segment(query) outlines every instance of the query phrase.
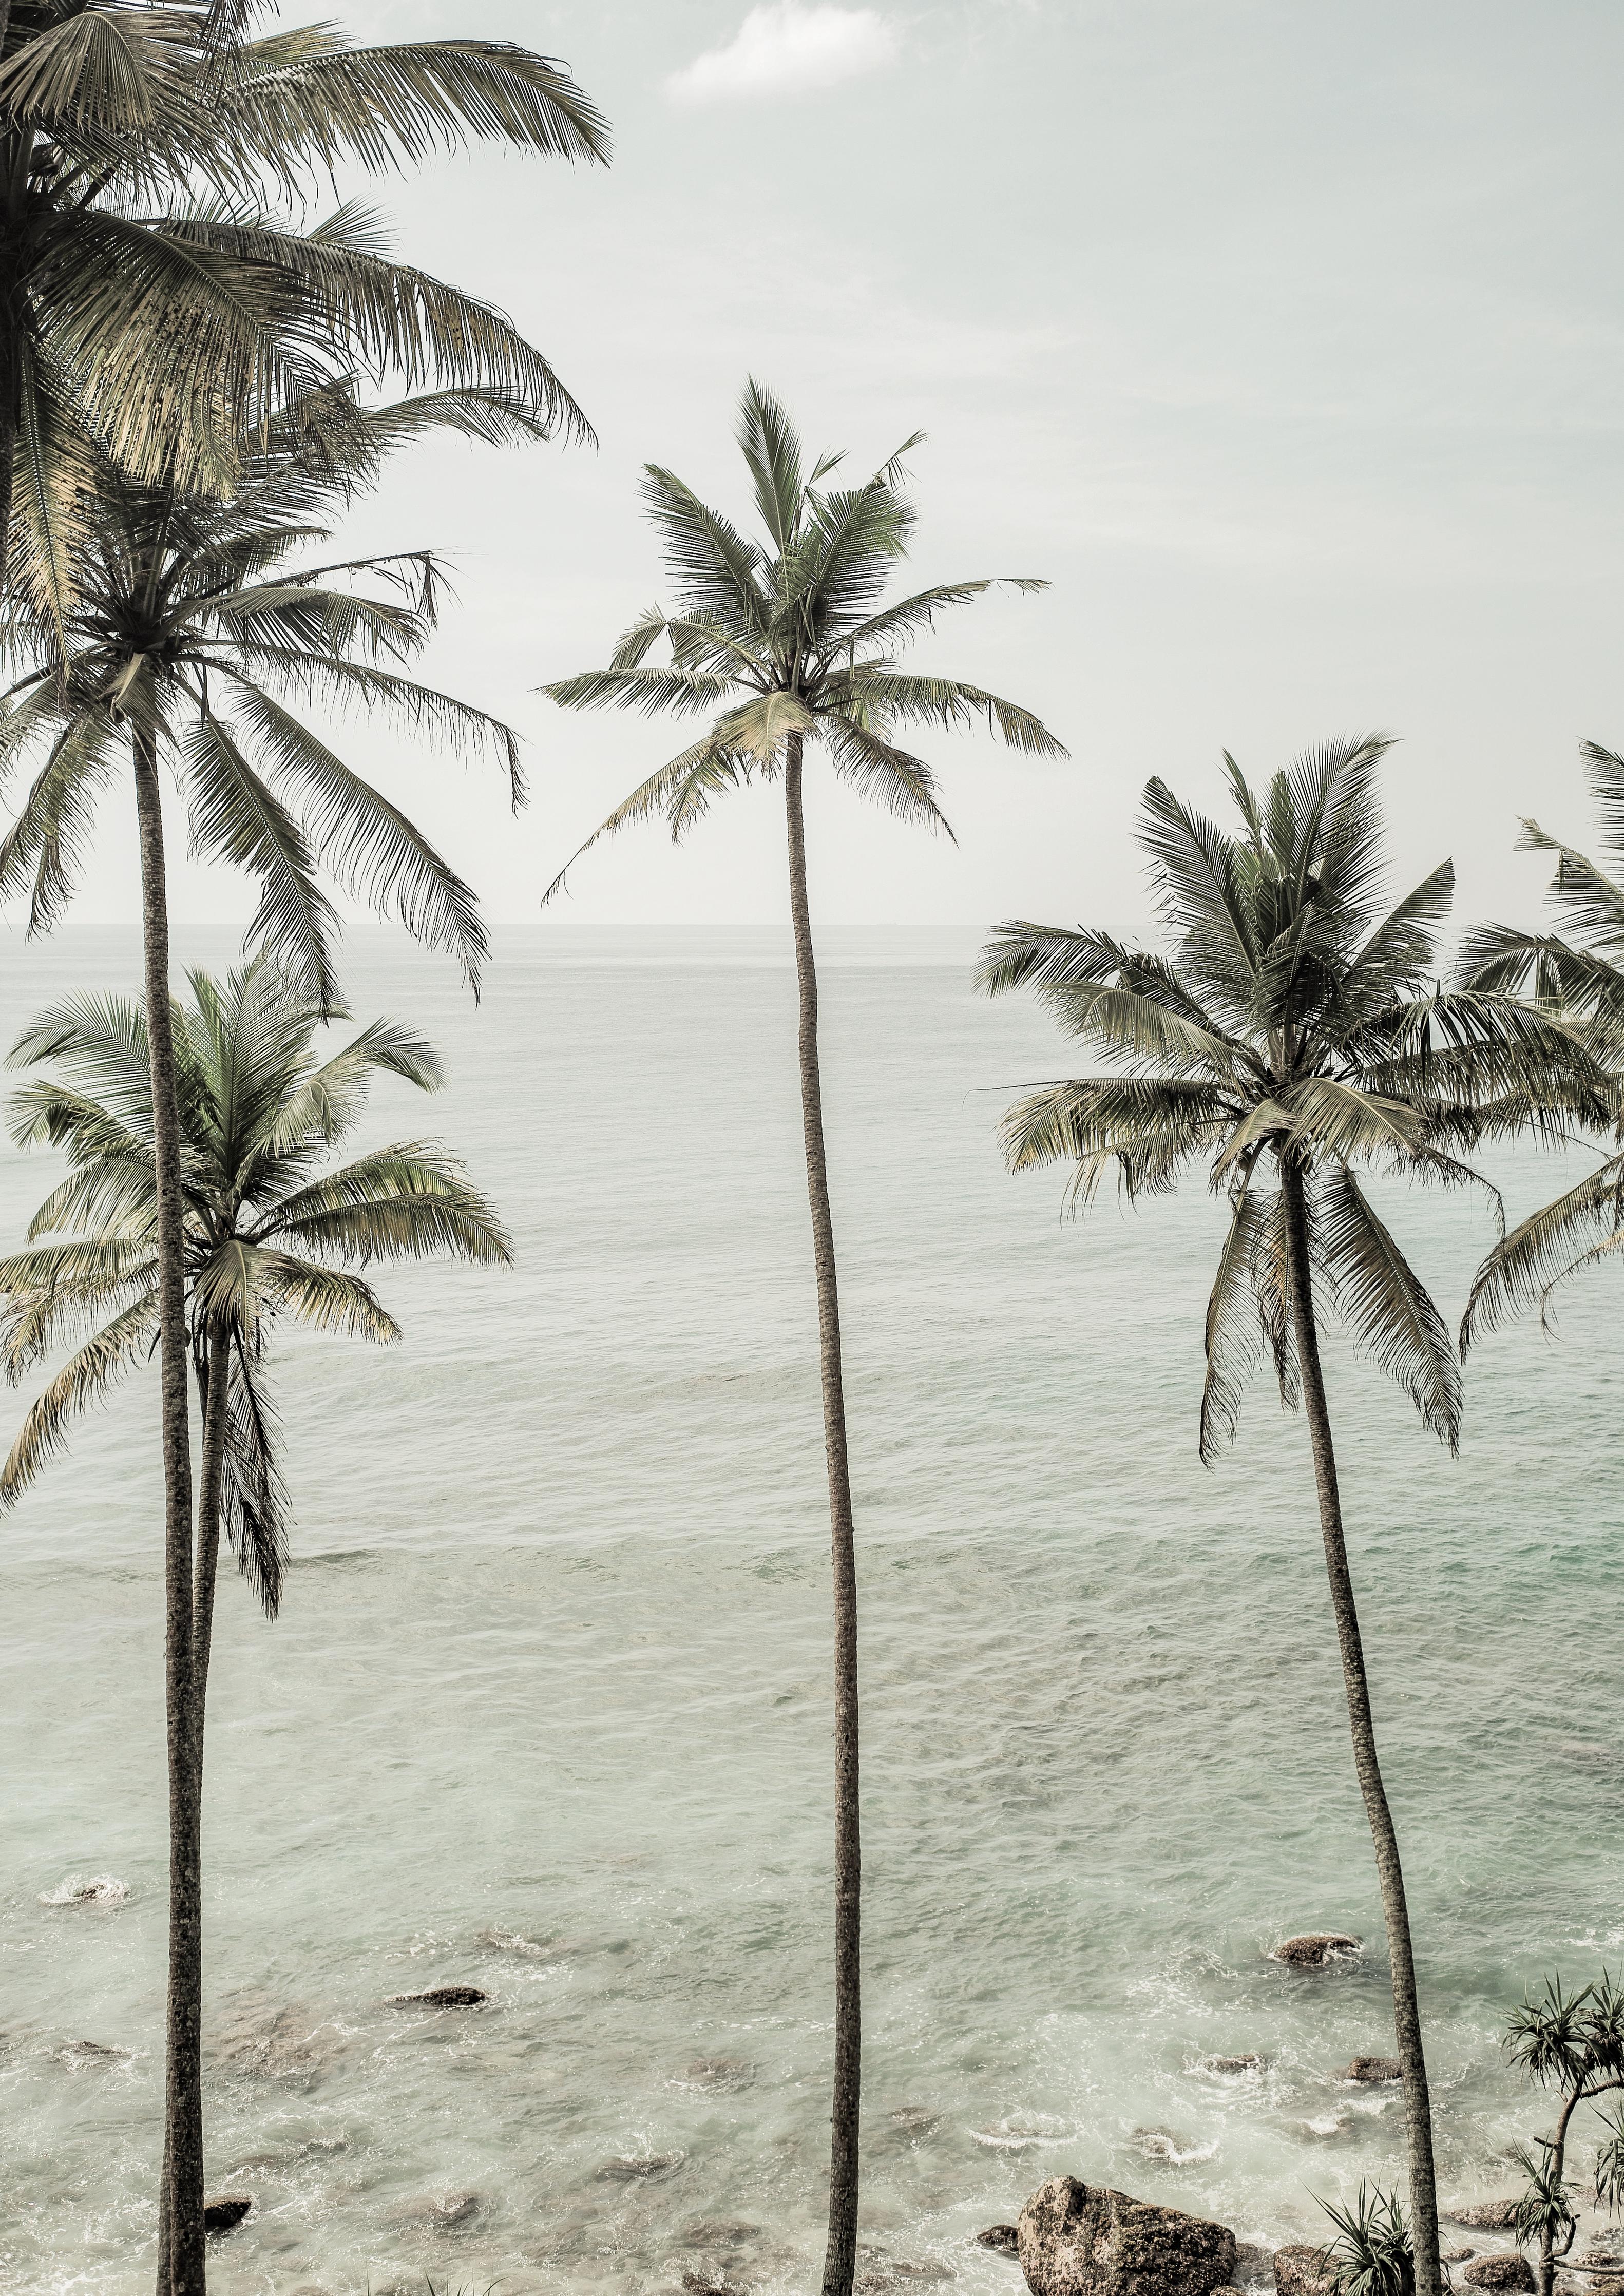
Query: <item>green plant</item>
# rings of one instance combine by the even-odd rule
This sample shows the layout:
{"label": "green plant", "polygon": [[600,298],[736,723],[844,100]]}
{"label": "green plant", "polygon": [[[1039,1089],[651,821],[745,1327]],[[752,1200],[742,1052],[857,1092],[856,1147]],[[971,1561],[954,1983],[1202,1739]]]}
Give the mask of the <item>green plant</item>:
{"label": "green plant", "polygon": [[166,2125],[188,2264],[175,2262],[167,2199],[160,2203],[160,2251],[170,2257],[175,2296],[201,2290],[201,1868],[188,1712],[195,1566],[185,1323],[180,1128],[170,1013],[166,838],[160,771],[167,764],[190,800],[194,846],[250,873],[262,887],[253,935],[324,1004],[336,1004],[335,914],[319,881],[324,863],[341,884],[394,911],[416,936],[454,952],[476,982],[486,943],[473,893],[398,807],[351,770],[305,720],[312,700],[383,713],[452,748],[495,750],[519,801],[516,737],[495,719],[402,674],[433,627],[441,578],[431,552],[308,564],[308,557],[391,446],[436,426],[491,438],[529,435],[535,418],[500,392],[441,391],[368,414],[344,390],[322,388],[275,420],[226,501],[139,482],[104,462],[87,491],[73,599],[64,617],[47,529],[13,517],[13,582],[0,624],[0,648],[19,675],[0,707],[0,773],[31,764],[34,779],[0,848],[0,898],[29,895],[30,933],[49,929],[74,893],[101,797],[127,760],[135,793],[157,1184],[161,1429],[165,1479],[165,1660],[172,1886]]}
{"label": "green plant", "polygon": [[[1530,994],[1541,1009],[1574,1016],[1591,1030],[1603,1056],[1614,1066],[1624,1032],[1624,888],[1602,866],[1527,819],[1519,847],[1556,853],[1559,861],[1549,895],[1569,938],[1489,924],[1471,934],[1461,955],[1461,977],[1475,987]],[[1477,1273],[1461,1328],[1462,1350],[1515,1316],[1536,1307],[1548,1325],[1554,1293],[1575,1275],[1624,1250],[1624,1152],[1614,1152],[1576,1185],[1525,1218],[1497,1244]],[[1615,869],[1624,859],[1624,758],[1592,742],[1582,746],[1601,832],[1601,849]],[[1624,1138],[1624,1107],[1615,1099],[1590,1128]],[[1536,1102],[1527,1110],[1527,1128],[1561,1137],[1550,1111]]]}
{"label": "green plant", "polygon": [[[764,535],[748,537],[666,468],[646,466],[643,495],[664,543],[678,611],[648,610],[621,636],[607,668],[562,679],[542,689],[561,705],[695,717],[709,721],[699,738],[635,790],[579,849],[630,824],[661,815],[679,842],[718,798],[757,780],[783,783],[798,996],[798,1039],[805,1155],[814,1248],[834,1587],[836,1805],[835,2041],[829,2229],[824,2296],[850,2296],[856,2260],[861,2056],[857,1636],[855,1535],[849,1465],[836,1263],[822,1110],[816,970],[809,915],[803,811],[806,750],[822,750],[837,776],[900,818],[946,830],[931,767],[898,744],[898,731],[918,726],[948,731],[982,723],[1024,752],[1065,754],[1031,712],[956,678],[903,672],[893,658],[946,612],[996,586],[987,579],[943,584],[886,604],[883,594],[910,541],[915,513],[900,489],[910,440],[866,480],[846,488],[824,485],[844,456],[825,453],[808,472],[800,439],[781,405],[752,381],[744,392],[737,431]],[[1046,586],[1021,578],[1012,586],[1028,592]],[[647,659],[662,640],[669,660]]]}
{"label": "green plant", "polygon": [[1235,1432],[1246,1383],[1267,1359],[1287,1407],[1305,1406],[1352,1743],[1383,1901],[1409,2146],[1410,2198],[1420,2296],[1438,2296],[1440,2274],[1430,2103],[1408,1911],[1396,1828],[1382,1775],[1319,1345],[1320,1317],[1333,1308],[1357,1346],[1404,1388],[1425,1425],[1454,1450],[1462,1411],[1459,1365],[1439,1309],[1366,1190],[1370,1173],[1454,1185],[1477,1178],[1456,1156],[1533,1099],[1599,1106],[1608,1084],[1581,1039],[1558,1021],[1498,993],[1444,990],[1434,979],[1437,939],[1453,896],[1453,866],[1446,861],[1384,915],[1377,768],[1389,742],[1375,737],[1328,742],[1255,791],[1230,758],[1225,770],[1239,826],[1227,833],[1153,779],[1146,787],[1142,839],[1173,948],[1167,955],[1135,948],[1102,931],[1008,922],[986,950],[980,979],[991,994],[1029,986],[1068,1030],[1103,1054],[1109,1071],[1043,1086],[1007,1111],[1002,1137],[1012,1169],[1070,1162],[1073,1206],[1084,1209],[1113,1168],[1129,1199],[1170,1193],[1185,1169],[1203,1164],[1231,1214],[1206,1315],[1199,1448],[1210,1464]]}
{"label": "green plant", "polygon": [[[1546,1979],[1539,1994],[1527,1996],[1508,2018],[1505,2043],[1512,2059],[1537,2085],[1554,2090],[1561,2101],[1552,2136],[1534,2138],[1534,2149],[1518,2147],[1516,2157],[1528,2182],[1519,2203],[1515,2228],[1520,2246],[1538,2244],[1538,2296],[1552,2296],[1556,2263],[1569,2253],[1577,2230],[1576,2217],[1565,2182],[1567,2149],[1573,2116],[1580,2106],[1624,2087],[1624,1993],[1604,1969],[1598,1979],[1574,1993],[1564,1989],[1559,1972]],[[1597,2106],[1597,2116],[1611,2134],[1597,2160],[1597,2194],[1613,2209],[1624,2199],[1624,2127]]]}
{"label": "green plant", "polygon": [[65,599],[72,592],[75,517],[86,441],[148,481],[228,494],[255,415],[354,373],[495,388],[520,398],[554,424],[584,433],[586,421],[544,358],[496,309],[386,255],[378,218],[353,203],[317,220],[310,201],[340,164],[378,174],[478,138],[591,161],[607,157],[605,122],[560,63],[507,44],[463,38],[359,47],[332,24],[250,36],[262,1],[11,0],[0,11],[0,534],[6,529],[14,459],[20,499],[57,537],[53,557]]}
{"label": "green plant", "polygon": [[1362,2182],[1356,2201],[1346,2210],[1326,2201],[1319,2203],[1337,2229],[1337,2236],[1322,2253],[1340,2296],[1415,2296],[1415,2262],[1411,2231],[1398,2195],[1371,2190]]}

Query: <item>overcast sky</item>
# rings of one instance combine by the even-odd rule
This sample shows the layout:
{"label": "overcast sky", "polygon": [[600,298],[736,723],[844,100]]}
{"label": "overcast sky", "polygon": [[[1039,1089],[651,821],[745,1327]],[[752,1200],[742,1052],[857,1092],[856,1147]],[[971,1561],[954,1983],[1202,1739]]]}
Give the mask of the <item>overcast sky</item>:
{"label": "overcast sky", "polygon": [[[439,546],[455,562],[460,595],[431,657],[435,678],[515,721],[528,736],[533,803],[513,823],[496,780],[357,731],[350,750],[431,829],[499,920],[537,925],[540,890],[605,809],[685,738],[642,719],[564,718],[530,689],[604,659],[616,634],[663,586],[636,489],[641,462],[661,460],[743,515],[733,408],[748,372],[787,398],[812,445],[841,444],[868,467],[916,428],[917,580],[1010,572],[1049,577],[1047,594],[974,605],[942,627],[926,658],[1035,707],[1073,752],[1069,765],[1020,762],[980,737],[933,742],[959,846],[898,828],[838,786],[819,790],[812,810],[813,916],[833,942],[877,932],[923,955],[970,955],[989,922],[1013,914],[1134,928],[1145,915],[1131,819],[1149,774],[1213,804],[1223,747],[1261,773],[1329,733],[1380,726],[1404,736],[1388,773],[1397,860],[1413,877],[1453,851],[1464,914],[1536,914],[1541,864],[1510,853],[1519,813],[1587,833],[1576,744],[1587,734],[1624,747],[1619,287],[1624,11],[1597,0],[927,0],[865,8],[723,0],[348,0],[330,12],[367,38],[484,32],[562,55],[614,123],[609,171],[483,153],[379,186],[403,254],[502,304],[545,351],[589,412],[602,445],[503,454],[445,445],[400,461],[354,523],[357,541]],[[776,925],[784,910],[782,826],[775,794],[732,799],[679,852],[658,828],[631,832],[581,865],[561,931],[664,921]],[[109,920],[135,914],[135,842],[118,793],[80,914]],[[247,915],[249,897],[226,875],[182,873],[182,918]]]}

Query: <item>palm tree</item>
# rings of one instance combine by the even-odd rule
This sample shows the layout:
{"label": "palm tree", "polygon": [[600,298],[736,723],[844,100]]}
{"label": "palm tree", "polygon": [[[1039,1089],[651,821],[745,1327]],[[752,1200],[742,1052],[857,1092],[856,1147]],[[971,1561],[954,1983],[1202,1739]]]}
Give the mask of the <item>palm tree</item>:
{"label": "palm tree", "polygon": [[[335,1170],[322,1168],[363,1114],[374,1075],[389,1071],[431,1093],[442,1082],[433,1049],[393,1023],[379,1020],[324,1058],[314,1049],[320,1023],[348,1016],[312,998],[284,970],[260,955],[219,983],[201,971],[189,974],[193,1003],[173,1012],[185,1196],[186,1324],[203,1431],[192,1644],[194,1775],[201,1779],[205,1699],[221,1529],[269,1618],[281,1604],[289,1513],[276,1409],[264,1382],[267,1340],[278,1319],[388,1345],[401,1330],[355,1267],[448,1255],[485,1266],[511,1261],[510,1243],[490,1205],[439,1146],[414,1140],[370,1152]],[[0,1359],[13,1387],[69,1337],[78,1341],[67,1362],[31,1406],[0,1473],[0,1507],[12,1505],[66,1442],[74,1422],[151,1354],[160,1328],[153,1108],[144,1010],[122,999],[76,996],[40,1016],[12,1048],[10,1065],[58,1064],[12,1096],[11,1132],[19,1147],[50,1146],[66,1152],[70,1171],[32,1218],[29,1250],[0,1263]]]}
{"label": "palm tree", "polygon": [[229,492],[250,412],[355,372],[488,387],[522,397],[554,426],[588,436],[586,422],[545,359],[499,311],[385,255],[376,218],[353,204],[314,226],[299,219],[311,192],[341,162],[377,173],[480,137],[573,159],[607,160],[606,123],[562,65],[507,44],[463,39],[358,48],[331,25],[246,37],[260,0],[173,0],[163,8],[86,0],[12,0],[0,6],[0,533],[5,532],[14,467],[37,515],[62,527],[57,570],[70,592],[74,533],[66,522],[87,438],[144,480]]}
{"label": "palm tree", "polygon": [[[898,669],[894,652],[932,627],[939,614],[995,586],[987,579],[937,586],[888,605],[880,603],[897,561],[906,554],[915,513],[898,490],[911,439],[868,480],[847,490],[821,486],[843,457],[825,454],[808,473],[799,438],[779,402],[751,381],[744,391],[737,434],[765,534],[759,541],[742,534],[666,468],[646,465],[643,496],[664,543],[679,611],[648,610],[619,639],[609,666],[542,688],[562,706],[698,714],[711,721],[701,737],[636,788],[579,849],[633,822],[661,814],[678,841],[719,794],[759,779],[783,782],[799,1002],[799,1060],[818,1310],[824,1438],[832,1529],[835,1631],[835,2033],[830,2216],[824,2296],[850,2296],[857,2226],[860,2061],[860,1866],[856,1564],[833,1234],[829,1201],[817,1045],[817,985],[808,898],[802,796],[805,744],[822,741],[836,775],[900,817],[947,831],[931,767],[894,743],[897,728],[923,724],[950,731],[981,720],[1022,751],[1066,754],[1032,714],[972,685]],[[661,637],[669,644],[668,666],[646,659]]]}
{"label": "palm tree", "polygon": [[1375,775],[1384,739],[1329,742],[1256,791],[1225,760],[1242,828],[1232,836],[1179,802],[1159,779],[1147,784],[1142,839],[1174,948],[1168,957],[1133,948],[1103,932],[1007,922],[988,947],[979,978],[992,994],[1029,985],[1063,1025],[1115,1062],[1114,1072],[1044,1086],[1009,1109],[1002,1134],[1012,1168],[1072,1161],[1074,1202],[1084,1207],[1113,1164],[1129,1197],[1170,1192],[1185,1165],[1203,1161],[1231,1211],[1208,1311],[1199,1449],[1209,1464],[1235,1429],[1245,1383],[1265,1355],[1272,1360],[1284,1403],[1305,1406],[1358,1781],[1373,1838],[1386,1924],[1406,2106],[1418,2296],[1439,2296],[1439,2264],[1430,2105],[1410,1927],[1396,1831],[1381,1774],[1318,1341],[1326,1300],[1360,1349],[1405,1388],[1425,1425],[1455,1451],[1462,1405],[1459,1368],[1439,1311],[1366,1195],[1360,1176],[1372,1170],[1451,1184],[1476,1177],[1448,1152],[1495,1128],[1505,1107],[1543,1075],[1577,1098],[1600,1079],[1571,1032],[1508,998],[1429,986],[1438,935],[1453,898],[1453,865],[1445,861],[1383,918],[1378,906],[1382,864]]}
{"label": "palm tree", "polygon": [[76,599],[60,623],[46,565],[51,543],[22,513],[12,520],[13,587],[0,629],[0,650],[22,669],[0,717],[0,773],[33,756],[38,767],[18,818],[0,845],[0,899],[30,890],[30,933],[48,930],[72,894],[101,791],[124,756],[132,763],[141,862],[145,990],[154,1127],[166,1533],[166,1690],[170,1777],[171,1911],[167,2167],[161,2217],[160,2296],[191,2296],[202,2289],[200,1885],[189,1714],[194,1562],[187,1391],[180,1121],[170,1025],[166,855],[158,768],[168,760],[189,793],[195,847],[252,872],[263,888],[253,938],[300,976],[318,1006],[337,1003],[331,947],[337,919],[319,883],[318,861],[431,944],[454,951],[475,986],[487,944],[472,892],[398,809],[347,767],[287,704],[317,698],[381,710],[457,748],[496,750],[521,798],[516,737],[484,713],[404,676],[398,667],[427,642],[437,610],[439,569],[429,552],[299,567],[287,562],[317,540],[390,445],[437,423],[499,437],[523,431],[535,419],[496,394],[445,393],[364,416],[341,391],[324,390],[271,427],[270,446],[246,466],[235,499],[222,502],[141,484],[103,464],[86,497],[86,545]]}
{"label": "palm tree", "polygon": [[[1489,924],[1470,936],[1461,956],[1462,976],[1479,988],[1530,993],[1544,1009],[1566,1013],[1595,1031],[1599,1046],[1616,1045],[1624,1014],[1624,887],[1585,855],[1551,837],[1532,819],[1524,821],[1519,849],[1552,851],[1559,857],[1549,895],[1571,939]],[[1517,1314],[1536,1306],[1547,1322],[1554,1293],[1570,1276],[1624,1250],[1624,1152],[1614,1151],[1584,1178],[1519,1224],[1489,1253],[1473,1283],[1460,1333],[1462,1350]],[[1624,857],[1624,758],[1594,742],[1581,747],[1600,824],[1603,850],[1616,866]],[[1528,1110],[1529,1127],[1554,1138],[1558,1111],[1535,1102]],[[1624,1137],[1624,1111],[1604,1111],[1600,1128]]]}

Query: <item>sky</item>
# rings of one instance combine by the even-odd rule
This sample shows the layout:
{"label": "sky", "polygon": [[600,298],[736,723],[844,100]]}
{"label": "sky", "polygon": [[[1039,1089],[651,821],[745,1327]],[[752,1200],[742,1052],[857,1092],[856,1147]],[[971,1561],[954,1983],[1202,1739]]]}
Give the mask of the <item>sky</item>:
{"label": "sky", "polygon": [[[861,8],[783,0],[350,0],[327,10],[367,40],[481,33],[563,57],[614,125],[606,171],[484,150],[363,188],[391,216],[398,252],[503,306],[545,351],[592,417],[600,444],[499,453],[444,442],[398,459],[347,530],[357,547],[435,545],[454,562],[456,591],[425,672],[524,733],[532,801],[513,819],[496,769],[439,759],[367,725],[345,729],[346,752],[408,807],[475,885],[497,928],[609,939],[670,927],[786,934],[782,811],[772,791],[732,797],[679,850],[656,824],[594,851],[544,920],[540,892],[603,813],[688,735],[640,718],[564,716],[533,689],[605,659],[618,632],[662,589],[657,547],[636,498],[640,465],[661,461],[741,518],[748,504],[731,424],[748,373],[786,399],[808,439],[871,468],[916,429],[915,584],[989,573],[1046,576],[1047,593],[985,599],[945,621],[919,657],[1035,708],[1071,752],[1068,762],[1019,759],[980,735],[931,739],[957,844],[896,824],[820,772],[808,798],[813,922],[828,946],[958,961],[1010,914],[1142,931],[1152,924],[1133,818],[1150,775],[1215,808],[1223,750],[1261,774],[1330,734],[1379,727],[1402,736],[1386,770],[1397,880],[1456,857],[1461,917],[1536,918],[1547,866],[1511,849],[1524,813],[1582,842],[1590,831],[1577,750],[1584,736],[1623,748],[1620,216],[1624,159],[1612,108],[1624,66],[1624,11],[1596,0],[926,0]],[[135,838],[111,800],[78,914],[103,922],[136,914]],[[252,899],[226,873],[181,865],[174,891],[181,956],[186,922],[249,914]]]}

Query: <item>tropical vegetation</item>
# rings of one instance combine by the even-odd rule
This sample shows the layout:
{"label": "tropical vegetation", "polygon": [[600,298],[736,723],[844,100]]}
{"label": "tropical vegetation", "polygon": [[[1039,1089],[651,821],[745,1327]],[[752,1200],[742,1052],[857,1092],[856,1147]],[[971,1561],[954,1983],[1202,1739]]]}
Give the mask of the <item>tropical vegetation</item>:
{"label": "tropical vegetation", "polygon": [[176,2291],[194,2287],[201,2252],[201,1874],[190,1701],[196,1570],[186,1393],[182,1137],[168,1005],[169,934],[161,767],[171,767],[188,798],[193,849],[250,872],[261,891],[249,938],[305,987],[319,1010],[339,1002],[332,945],[338,920],[319,872],[395,913],[416,937],[454,952],[475,987],[487,945],[472,891],[395,805],[345,764],[300,712],[312,701],[390,716],[407,732],[500,759],[515,804],[522,794],[515,736],[487,714],[404,675],[436,622],[441,571],[431,551],[300,564],[393,444],[441,424],[497,439],[529,431],[533,418],[498,394],[447,391],[367,414],[343,391],[322,390],[277,420],[225,500],[142,482],[103,462],[88,500],[74,598],[59,621],[48,577],[49,541],[22,516],[13,517],[12,583],[0,637],[18,676],[0,721],[0,774],[36,768],[14,822],[0,843],[0,898],[29,896],[30,932],[48,931],[72,897],[90,842],[97,801],[127,758],[135,791],[152,1087],[166,1512],[166,1680],[171,1769],[172,1939],[170,2145],[193,2265],[175,2264]]}
{"label": "tropical vegetation", "polygon": [[1438,2296],[1440,2271],[1431,2103],[1409,1914],[1396,1825],[1382,1778],[1321,1358],[1320,1327],[1329,1310],[1364,1353],[1404,1389],[1425,1426],[1454,1452],[1463,1408],[1460,1371],[1445,1319],[1367,1191],[1371,1175],[1457,1186],[1477,1178],[1458,1151],[1521,1119],[1529,1103],[1601,1108],[1607,1081],[1572,1030],[1499,992],[1439,986],[1436,951],[1455,883],[1448,860],[1384,914],[1377,769],[1389,742],[1373,737],[1329,742],[1255,790],[1231,758],[1225,775],[1239,826],[1226,832],[1153,779],[1145,789],[1141,839],[1171,947],[1164,955],[1094,930],[1006,922],[987,947],[980,979],[990,994],[1029,988],[1065,1029],[1112,1063],[1107,1071],[1043,1086],[1008,1110],[1002,1136],[1012,1169],[1070,1163],[1074,1205],[1082,1210],[1113,1170],[1130,1200],[1171,1192],[1184,1170],[1200,1165],[1230,1213],[1207,1311],[1198,1442],[1210,1464],[1235,1433],[1245,1385],[1263,1359],[1271,1364],[1284,1404],[1306,1412],[1357,1775],[1374,1849],[1390,1959],[1395,2025],[1404,2086],[1416,2290]]}
{"label": "tropical vegetation", "polygon": [[[808,901],[802,788],[808,744],[821,745],[836,776],[899,818],[948,832],[933,768],[896,738],[916,726],[950,732],[981,723],[1028,754],[1064,755],[1062,746],[1030,712],[970,683],[899,668],[896,656],[947,611],[997,586],[989,578],[938,585],[887,603],[883,595],[912,537],[916,514],[901,488],[913,436],[867,479],[848,487],[825,485],[845,457],[826,452],[808,466],[799,436],[780,402],[752,380],[744,391],[736,430],[762,532],[749,536],[664,466],[646,465],[643,497],[664,545],[677,610],[648,609],[619,637],[607,668],[558,680],[542,689],[561,705],[704,718],[706,730],[619,804],[579,850],[628,824],[660,816],[679,843],[718,797],[757,782],[783,783],[798,993],[798,1053],[817,1303],[835,1613],[835,2018],[831,2195],[824,2296],[850,2296],[857,2258],[861,2062],[861,1885],[857,1573],[834,1237],[829,1194],[818,1048],[818,987]],[[1007,586],[1031,592],[1044,584],[1017,577]],[[662,642],[668,659],[648,660]]]}
{"label": "tropical vegetation", "polygon": [[[1536,2245],[1538,2296],[1553,2296],[1556,2268],[1571,2249],[1578,2222],[1566,2155],[1574,2116],[1581,2105],[1592,2104],[1607,2135],[1598,2150],[1593,2178],[1595,2195],[1613,2209],[1624,2202],[1624,2105],[1616,2101],[1624,2087],[1624,1993],[1603,1969],[1599,1978],[1574,1992],[1564,1988],[1559,1973],[1546,1979],[1539,1993],[1528,1995],[1509,2017],[1505,2039],[1511,2059],[1540,2087],[1554,2090],[1559,2101],[1553,2131],[1514,2154],[1528,2180],[1516,2210],[1515,2231],[1520,2245]],[[1595,2103],[1603,2095],[1615,2099],[1611,2109]]]}
{"label": "tropical vegetation", "polygon": [[14,480],[35,522],[53,534],[53,574],[63,597],[71,594],[88,452],[105,454],[137,479],[226,496],[262,421],[321,383],[352,383],[360,376],[492,389],[521,401],[550,425],[586,435],[586,419],[551,366],[499,310],[389,256],[380,217],[352,201],[317,217],[311,197],[340,165],[374,175],[479,138],[575,160],[607,159],[606,123],[562,65],[506,43],[459,38],[362,48],[330,23],[250,36],[264,0],[176,0],[162,8],[120,0],[11,0],[0,20],[0,534]]}
{"label": "tropical vegetation", "polygon": [[[1613,1057],[1624,1029],[1624,890],[1603,866],[1527,819],[1523,822],[1521,849],[1554,852],[1559,858],[1549,895],[1567,937],[1490,923],[1477,929],[1464,945],[1459,968],[1463,980],[1482,989],[1530,995],[1543,1009],[1567,1013],[1594,1034],[1601,1060]],[[1536,1306],[1548,1323],[1554,1293],[1574,1275],[1624,1250],[1624,1152],[1613,1151],[1585,1177],[1512,1228],[1488,1255],[1474,1282],[1460,1330],[1463,1351],[1513,1316]],[[1601,832],[1601,849],[1616,867],[1624,858],[1624,758],[1593,742],[1582,746]],[[1621,1108],[1605,1110],[1596,1128],[1618,1133]]]}
{"label": "tropical vegetation", "polygon": [[[418,1140],[392,1143],[332,1167],[332,1152],[362,1120],[374,1078],[389,1073],[431,1094],[444,1079],[433,1048],[398,1024],[377,1020],[332,1051],[317,1046],[322,1025],[349,1018],[262,953],[220,981],[196,971],[173,1017],[185,1208],[186,1324],[201,1434],[192,1644],[194,1783],[201,1786],[205,1704],[221,1533],[268,1619],[281,1607],[290,1518],[279,1412],[267,1380],[267,1354],[278,1324],[390,1345],[401,1331],[361,1267],[448,1257],[487,1267],[512,1259],[497,1214],[440,1145]],[[64,1153],[70,1170],[32,1218],[28,1250],[0,1262],[0,1363],[13,1387],[68,1341],[72,1352],[29,1407],[0,1472],[0,1505],[12,1506],[68,1441],[75,1423],[151,1357],[159,1327],[154,1124],[144,1012],[121,997],[78,996],[41,1014],[12,1048],[10,1065],[43,1069],[10,1102],[10,1134],[18,1145]]]}

